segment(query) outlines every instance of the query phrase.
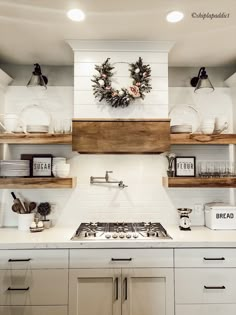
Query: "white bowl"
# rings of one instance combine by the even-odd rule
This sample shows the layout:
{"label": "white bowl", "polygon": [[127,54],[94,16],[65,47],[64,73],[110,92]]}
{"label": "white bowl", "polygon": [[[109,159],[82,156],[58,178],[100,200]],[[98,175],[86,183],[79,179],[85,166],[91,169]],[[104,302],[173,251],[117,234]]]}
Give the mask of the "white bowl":
{"label": "white bowl", "polygon": [[201,128],[201,132],[204,134],[212,134],[214,130],[214,128]]}
{"label": "white bowl", "polygon": [[54,176],[63,178],[68,177],[70,170],[70,164],[59,163],[55,165],[54,164],[53,171]]}
{"label": "white bowl", "polygon": [[70,170],[70,164],[58,163],[57,165],[56,163],[55,169],[56,167],[56,172],[61,171],[65,171],[69,172]]}
{"label": "white bowl", "polygon": [[69,170],[68,172],[64,171],[57,171],[56,174],[56,176],[60,178],[64,178],[68,177],[69,173]]}

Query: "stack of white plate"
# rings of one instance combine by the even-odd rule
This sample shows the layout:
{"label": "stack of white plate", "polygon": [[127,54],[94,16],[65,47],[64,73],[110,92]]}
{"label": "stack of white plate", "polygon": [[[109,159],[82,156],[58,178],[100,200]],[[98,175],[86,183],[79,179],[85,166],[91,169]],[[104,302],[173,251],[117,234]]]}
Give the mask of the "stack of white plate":
{"label": "stack of white plate", "polygon": [[171,133],[191,133],[192,131],[192,126],[190,125],[184,124],[186,125],[175,125],[171,126]]}
{"label": "stack of white plate", "polygon": [[29,133],[48,133],[49,131],[49,125],[27,125],[26,127],[26,131]]}
{"label": "stack of white plate", "polygon": [[25,177],[30,176],[30,161],[28,160],[1,160],[0,163],[0,176],[5,177]]}

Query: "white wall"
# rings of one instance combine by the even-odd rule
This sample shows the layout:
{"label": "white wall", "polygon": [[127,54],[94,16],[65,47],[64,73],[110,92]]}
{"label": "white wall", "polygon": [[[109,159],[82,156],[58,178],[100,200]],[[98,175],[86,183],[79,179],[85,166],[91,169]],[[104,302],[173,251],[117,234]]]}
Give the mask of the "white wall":
{"label": "white wall", "polygon": [[[32,200],[37,201],[49,201],[55,204],[52,216],[55,224],[78,226],[81,221],[132,221],[144,220],[160,221],[165,225],[178,223],[176,207],[192,207],[196,204],[201,204],[215,200],[230,201],[230,193],[228,189],[166,189],[162,187],[161,178],[166,174],[166,159],[161,155],[80,155],[70,150],[70,146],[36,146],[10,145],[6,157],[19,158],[21,153],[51,153],[56,156],[65,155],[71,163],[71,175],[78,177],[78,186],[73,190],[27,190],[15,191]],[[74,117],[78,118],[83,117],[167,117],[168,111],[168,103],[173,104],[190,103],[196,105],[204,115],[205,111],[221,113],[223,108],[228,114],[233,109],[228,89],[217,89],[212,95],[212,99],[199,97],[192,93],[192,89],[184,88],[169,88],[169,101],[168,102],[167,72],[157,71],[166,65],[167,58],[166,53],[153,54],[147,53],[148,57],[144,61],[150,63],[154,73],[155,89],[142,105],[134,103],[126,109],[111,109],[108,104],[98,104],[91,95],[91,85],[90,80],[94,64],[104,61],[108,56],[115,58],[115,52],[79,53],[75,54],[75,92],[76,104]],[[73,87],[51,87],[42,95],[31,94],[30,90],[23,87],[11,87],[6,96],[6,112],[19,112],[26,105],[37,102],[45,107],[58,119],[72,114],[73,92]],[[199,159],[227,159],[229,155],[228,146],[176,146],[171,149],[179,155],[195,155]],[[112,170],[114,179],[122,180],[129,186],[123,190],[114,185],[89,185],[90,176],[104,176],[106,170]],[[10,191],[6,190],[4,194],[5,225],[17,225],[17,217],[10,209],[12,200],[10,195]],[[144,52],[131,55],[126,53],[116,55],[116,61],[135,61]],[[117,63],[116,67],[124,76],[114,77],[121,83],[127,85],[128,79],[126,70]],[[193,224],[203,224],[203,212],[191,215]],[[82,84],[77,84],[79,79]],[[82,82],[88,82],[83,86]],[[80,97],[76,96],[80,92]]]}
{"label": "white wall", "polygon": [[[78,176],[78,185],[75,190],[14,190],[27,198],[38,202],[43,201],[49,201],[55,204],[53,218],[55,223],[63,225],[78,225],[80,221],[108,220],[151,220],[160,221],[164,224],[175,224],[177,220],[176,207],[192,207],[197,203],[203,203],[218,200],[229,201],[229,190],[225,189],[163,189],[160,178],[165,175],[166,161],[164,157],[159,155],[82,155],[71,151],[71,147],[63,145],[34,146],[10,145],[5,156],[18,159],[22,153],[51,153],[57,156],[66,156],[70,161],[72,167],[71,175]],[[72,113],[73,87],[51,87],[46,91],[47,101],[41,101],[41,104],[47,105],[47,109],[53,112],[53,116],[57,115],[59,119]],[[171,149],[179,155],[196,155],[198,159],[228,159],[228,146],[176,146]],[[20,112],[23,105],[31,104],[35,102],[36,97],[32,95],[30,91],[24,87],[10,87],[6,95],[6,111]],[[129,187],[121,190],[116,186],[91,186],[89,182],[90,176],[104,176],[106,170],[113,170],[112,178],[123,180]],[[4,190],[4,209],[5,225],[17,225],[17,217],[11,210],[12,199],[8,190]],[[170,98],[173,102],[177,95],[185,93],[185,88],[179,88],[175,91],[170,87]],[[202,224],[202,213],[193,213],[192,218],[193,224]],[[221,100],[217,107],[221,106]],[[226,96],[223,101],[227,100]]]}

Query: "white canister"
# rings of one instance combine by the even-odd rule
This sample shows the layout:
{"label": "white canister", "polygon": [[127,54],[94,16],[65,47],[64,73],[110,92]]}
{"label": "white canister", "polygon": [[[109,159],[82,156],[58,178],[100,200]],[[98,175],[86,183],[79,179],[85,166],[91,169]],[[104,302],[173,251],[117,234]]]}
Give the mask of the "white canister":
{"label": "white canister", "polygon": [[236,206],[223,203],[218,203],[212,202],[214,203],[209,203],[205,205],[205,224],[208,228],[216,230],[236,229]]}
{"label": "white canister", "polygon": [[18,230],[25,231],[29,231],[29,228],[31,224],[34,220],[34,213],[26,213],[24,214],[18,214]]}

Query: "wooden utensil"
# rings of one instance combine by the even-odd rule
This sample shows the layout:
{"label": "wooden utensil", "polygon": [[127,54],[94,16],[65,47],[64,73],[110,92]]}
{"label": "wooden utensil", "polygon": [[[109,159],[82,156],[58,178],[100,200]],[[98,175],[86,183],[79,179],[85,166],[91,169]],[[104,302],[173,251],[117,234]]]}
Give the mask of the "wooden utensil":
{"label": "wooden utensil", "polygon": [[12,205],[12,209],[14,213],[15,212],[19,214],[21,214],[21,207],[19,203],[15,203]]}
{"label": "wooden utensil", "polygon": [[14,202],[15,204],[19,204],[20,206],[20,213],[22,214],[27,213],[27,211],[24,204],[20,199],[21,198],[17,198],[14,192],[11,192],[12,198],[13,196]]}
{"label": "wooden utensil", "polygon": [[36,203],[34,202],[30,202],[29,207],[28,205],[29,213],[31,213],[36,207]]}

